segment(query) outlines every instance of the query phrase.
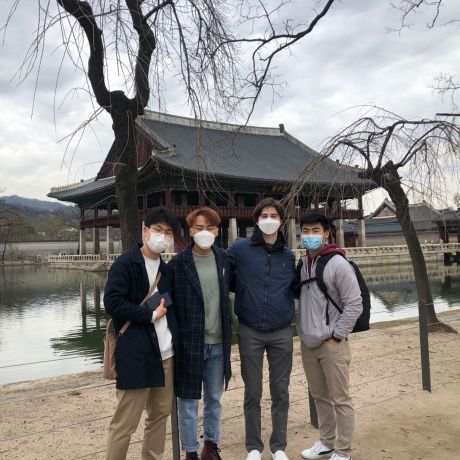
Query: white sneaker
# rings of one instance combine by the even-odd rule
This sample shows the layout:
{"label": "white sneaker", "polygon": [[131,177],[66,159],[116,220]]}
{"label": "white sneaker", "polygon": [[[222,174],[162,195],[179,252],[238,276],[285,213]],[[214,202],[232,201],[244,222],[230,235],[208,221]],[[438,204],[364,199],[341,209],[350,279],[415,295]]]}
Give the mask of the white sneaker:
{"label": "white sneaker", "polygon": [[257,450],[253,450],[248,453],[246,460],[262,460],[262,458],[261,453]]}
{"label": "white sneaker", "polygon": [[341,454],[334,453],[330,459],[331,460],[350,460],[353,458],[351,457],[345,456],[339,455]]}
{"label": "white sneaker", "polygon": [[279,450],[274,453],[271,453],[272,460],[289,460],[287,456],[284,451],[280,450]]}
{"label": "white sneaker", "polygon": [[323,445],[321,441],[317,441],[311,448],[303,450],[301,453],[302,458],[312,460],[334,456],[337,455],[333,453],[333,449],[330,449],[324,445]]}

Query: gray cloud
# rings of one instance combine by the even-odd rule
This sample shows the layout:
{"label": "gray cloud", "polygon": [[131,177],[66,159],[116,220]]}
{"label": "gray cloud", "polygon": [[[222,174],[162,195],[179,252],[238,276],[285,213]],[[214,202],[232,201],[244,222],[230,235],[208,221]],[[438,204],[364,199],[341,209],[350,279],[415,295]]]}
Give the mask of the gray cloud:
{"label": "gray cloud", "polygon": [[[275,61],[275,71],[285,83],[280,96],[273,97],[269,89],[265,90],[250,123],[273,126],[283,122],[288,131],[312,147],[318,148],[324,140],[357,117],[362,109],[350,108],[371,102],[407,117],[429,117],[439,110],[449,110],[449,101],[443,101],[429,86],[438,73],[456,73],[460,59],[457,28],[448,25],[428,30],[425,26],[429,19],[429,14],[418,14],[415,25],[401,33],[388,33],[387,27],[398,27],[399,15],[384,1],[357,0],[338,2],[313,33]],[[44,59],[35,100],[34,117],[30,118],[35,81],[32,77],[19,86],[9,81],[20,65],[36,26],[35,19],[21,9],[8,28],[4,44],[0,49],[0,102],[3,109],[0,114],[0,183],[6,194],[16,193],[24,196],[44,198],[50,187],[94,176],[104,158],[113,138],[109,116],[105,114],[86,131],[74,156],[72,147],[66,152],[65,142],[56,142],[75,130],[93,111],[91,101],[85,91],[71,92],[72,88],[84,86],[84,76],[67,63],[61,69],[58,89],[55,95],[56,75],[60,65],[61,49],[57,47],[60,35],[52,35]],[[165,92],[166,111],[181,114],[186,113],[184,92],[174,83]],[[460,17],[458,2],[447,1],[440,20],[442,25],[448,18]],[[286,6],[285,16],[304,14],[309,10],[303,2]],[[158,109],[158,98],[153,94],[150,103],[153,109]],[[167,74],[166,81],[173,81],[173,75]],[[114,86],[119,77],[113,73]]]}

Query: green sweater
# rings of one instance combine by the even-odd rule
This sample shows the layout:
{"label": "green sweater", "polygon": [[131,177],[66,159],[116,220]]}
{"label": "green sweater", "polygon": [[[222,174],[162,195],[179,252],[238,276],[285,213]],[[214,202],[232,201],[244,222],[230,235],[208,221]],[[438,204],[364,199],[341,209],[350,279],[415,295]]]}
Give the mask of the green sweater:
{"label": "green sweater", "polygon": [[211,251],[209,255],[203,256],[193,253],[194,261],[200,282],[204,302],[205,316],[205,344],[216,344],[222,342],[221,315],[220,312],[220,298],[218,276],[216,263],[214,253]]}

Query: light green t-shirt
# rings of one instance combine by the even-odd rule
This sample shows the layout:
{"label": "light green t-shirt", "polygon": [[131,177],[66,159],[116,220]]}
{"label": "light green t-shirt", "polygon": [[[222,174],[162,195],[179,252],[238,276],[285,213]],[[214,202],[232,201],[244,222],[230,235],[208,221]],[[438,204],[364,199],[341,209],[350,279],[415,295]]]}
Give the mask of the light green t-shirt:
{"label": "light green t-shirt", "polygon": [[203,296],[205,313],[205,344],[216,344],[222,342],[221,315],[220,312],[220,298],[218,276],[216,263],[214,253],[212,252],[208,255],[204,256],[193,253],[194,262],[196,267],[201,286]]}

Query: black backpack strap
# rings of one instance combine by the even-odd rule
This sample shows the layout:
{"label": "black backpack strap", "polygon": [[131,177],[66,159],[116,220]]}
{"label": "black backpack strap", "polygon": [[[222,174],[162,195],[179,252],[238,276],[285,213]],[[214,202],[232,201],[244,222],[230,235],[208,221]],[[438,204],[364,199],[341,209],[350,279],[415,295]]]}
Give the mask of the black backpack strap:
{"label": "black backpack strap", "polygon": [[311,282],[316,281],[316,278],[314,277],[306,279],[302,281],[301,277],[301,273],[303,266],[303,261],[301,257],[297,265],[297,277],[299,284],[299,288],[303,287],[302,286]]}
{"label": "black backpack strap", "polygon": [[330,295],[328,293],[327,287],[324,281],[323,276],[325,267],[327,263],[330,259],[336,255],[340,255],[344,257],[342,253],[337,251],[338,252],[332,252],[319,257],[316,263],[315,272],[315,277],[311,280],[315,279],[318,286],[325,296],[334,306],[341,314],[343,311]]}

